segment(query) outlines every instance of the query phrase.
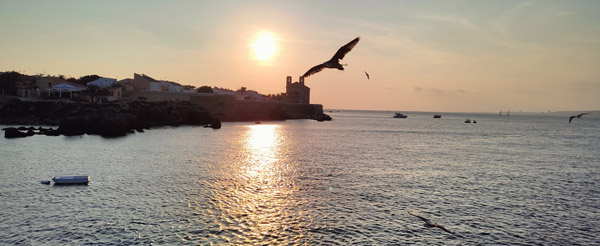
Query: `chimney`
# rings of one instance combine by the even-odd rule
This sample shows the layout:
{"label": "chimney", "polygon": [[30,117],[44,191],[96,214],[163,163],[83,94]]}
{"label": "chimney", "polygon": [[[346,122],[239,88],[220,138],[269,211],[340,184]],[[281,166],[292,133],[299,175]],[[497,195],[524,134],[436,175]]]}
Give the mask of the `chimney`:
{"label": "chimney", "polygon": [[292,78],[291,76],[287,76],[286,81],[286,87],[287,87],[291,86],[292,82]]}
{"label": "chimney", "polygon": [[302,85],[304,85],[304,78],[305,77],[301,76],[299,78],[299,83]]}

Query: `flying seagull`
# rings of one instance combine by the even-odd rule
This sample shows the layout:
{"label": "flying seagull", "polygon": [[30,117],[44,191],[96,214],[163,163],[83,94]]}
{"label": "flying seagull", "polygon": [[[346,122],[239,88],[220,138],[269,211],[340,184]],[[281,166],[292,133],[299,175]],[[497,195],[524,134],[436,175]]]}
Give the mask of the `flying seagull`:
{"label": "flying seagull", "polygon": [[314,74],[319,72],[325,68],[336,68],[339,70],[344,70],[343,66],[347,64],[340,64],[338,60],[342,60],[347,53],[353,49],[360,39],[360,37],[356,38],[340,48],[334,55],[331,59],[321,64],[315,66],[308,70],[302,77],[307,77]]}
{"label": "flying seagull", "polygon": [[451,234],[455,234],[444,227],[436,223],[433,223],[428,219],[418,215],[414,214],[409,211],[407,211],[409,214],[418,218],[419,218],[425,222],[424,226],[430,228],[435,227],[439,228],[444,231]]}
{"label": "flying seagull", "polygon": [[368,73],[365,71],[364,71],[366,75],[367,79],[369,79],[370,78]]}
{"label": "flying seagull", "polygon": [[579,114],[575,116],[571,116],[569,119],[569,124],[571,123],[572,119],[576,117],[577,118],[579,118],[583,116],[584,115],[590,114],[588,113],[582,113],[580,114]]}

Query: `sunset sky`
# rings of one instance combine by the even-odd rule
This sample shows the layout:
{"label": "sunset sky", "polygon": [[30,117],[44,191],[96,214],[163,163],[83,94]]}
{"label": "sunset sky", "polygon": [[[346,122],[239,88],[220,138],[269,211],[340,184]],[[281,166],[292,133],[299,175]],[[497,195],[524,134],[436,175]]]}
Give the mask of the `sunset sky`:
{"label": "sunset sky", "polygon": [[[327,60],[343,45],[358,36],[362,39],[341,63],[348,63],[345,71],[328,69],[306,78],[305,82],[311,89],[311,103],[323,104],[326,109],[353,109],[472,112],[527,111],[600,110],[600,1],[315,1],[81,1],[16,1],[0,0],[0,71],[16,71],[27,74],[45,74],[75,77],[92,74],[119,79],[132,78],[134,73],[143,73],[156,79],[175,81],[184,84],[198,86],[206,85],[237,89],[243,86],[264,94],[285,92],[285,76],[292,75],[295,81],[311,67]],[[364,71],[372,77],[367,81]]]}

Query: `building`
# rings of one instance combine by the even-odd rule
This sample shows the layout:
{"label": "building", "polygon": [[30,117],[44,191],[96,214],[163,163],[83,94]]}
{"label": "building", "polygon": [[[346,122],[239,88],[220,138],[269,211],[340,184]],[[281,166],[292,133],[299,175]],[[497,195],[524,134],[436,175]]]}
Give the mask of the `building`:
{"label": "building", "polygon": [[196,93],[196,87],[194,86],[188,85],[184,85],[183,87],[183,91],[181,92],[186,93]]}
{"label": "building", "polygon": [[134,77],[133,79],[129,81],[131,86],[133,86],[135,92],[136,91],[161,91],[161,82],[143,74],[140,74],[134,73]]}
{"label": "building", "polygon": [[108,78],[104,78],[102,77],[94,81],[86,83],[89,86],[94,85],[104,90],[100,93],[96,93],[94,100],[98,100],[100,102],[109,101],[113,101],[117,100],[121,98],[123,93],[123,86],[118,83],[116,79]]}
{"label": "building", "polygon": [[182,85],[175,82],[167,81],[160,81],[160,89],[161,91],[178,92],[183,92],[183,87]]}
{"label": "building", "polygon": [[237,100],[265,100],[265,98],[260,94],[256,91],[252,90],[247,90],[241,91],[243,90],[234,91],[227,89],[220,88],[216,87],[213,87],[213,93],[219,95],[226,95],[235,96],[236,101]]}
{"label": "building", "polygon": [[53,94],[57,96],[55,97],[62,98],[67,98],[71,99],[76,98],[81,98],[83,95],[83,91],[89,90],[88,89],[88,87],[84,85],[79,84],[70,82],[65,82],[52,86],[52,89],[48,91],[48,92],[51,98]]}
{"label": "building", "polygon": [[135,93],[134,86],[133,88],[132,83],[133,79],[129,78],[126,79],[123,79],[116,82],[122,86],[122,95],[123,97],[127,97]]}
{"label": "building", "polygon": [[304,85],[304,77],[300,77],[298,82],[292,83],[292,77],[287,75],[286,82],[286,93],[285,102],[291,103],[310,104],[310,88]]}
{"label": "building", "polygon": [[40,77],[35,80],[35,84],[37,97],[44,98],[79,98],[83,96],[83,92],[87,90],[87,86],[75,83],[69,82],[60,77],[52,77],[48,76],[46,77]]}
{"label": "building", "polygon": [[102,77],[94,81],[90,82],[87,83],[88,87],[90,85],[94,85],[99,87],[102,88],[107,88],[113,86],[117,83],[117,81],[116,79],[108,78],[104,78]]}

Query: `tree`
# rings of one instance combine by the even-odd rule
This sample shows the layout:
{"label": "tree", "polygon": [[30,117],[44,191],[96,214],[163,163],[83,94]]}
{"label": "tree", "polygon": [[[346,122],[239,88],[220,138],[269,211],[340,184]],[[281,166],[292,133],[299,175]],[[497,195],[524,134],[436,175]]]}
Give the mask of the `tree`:
{"label": "tree", "polygon": [[17,93],[16,83],[20,78],[21,74],[15,71],[9,71],[11,72],[6,72],[1,74],[0,77],[0,95],[15,95],[16,97]]}
{"label": "tree", "polygon": [[196,89],[197,94],[198,93],[214,93],[213,89],[211,87],[207,86],[202,86]]}
{"label": "tree", "polygon": [[87,75],[79,78],[77,82],[78,84],[87,85],[88,82],[91,82],[97,80],[102,77],[95,75]]}
{"label": "tree", "polygon": [[88,90],[90,94],[91,102],[92,104],[94,101],[94,99],[100,89],[100,87],[92,84],[88,86]]}

